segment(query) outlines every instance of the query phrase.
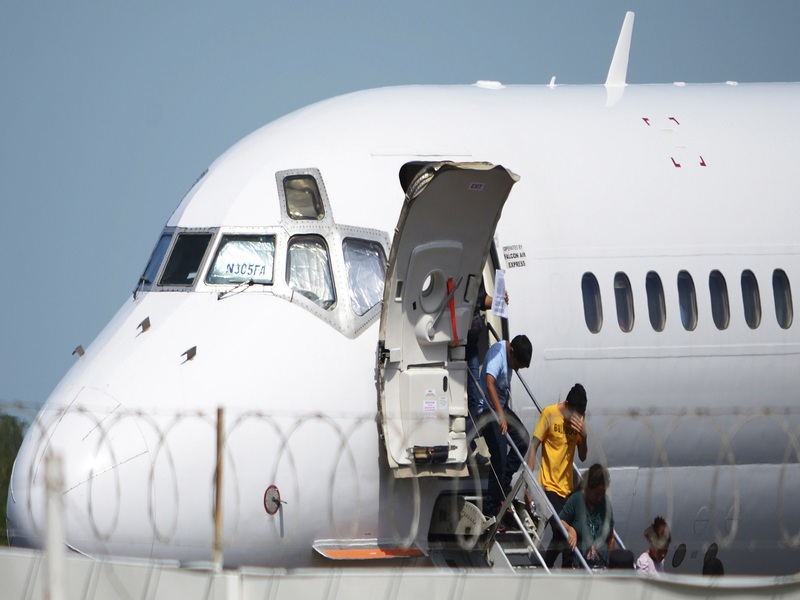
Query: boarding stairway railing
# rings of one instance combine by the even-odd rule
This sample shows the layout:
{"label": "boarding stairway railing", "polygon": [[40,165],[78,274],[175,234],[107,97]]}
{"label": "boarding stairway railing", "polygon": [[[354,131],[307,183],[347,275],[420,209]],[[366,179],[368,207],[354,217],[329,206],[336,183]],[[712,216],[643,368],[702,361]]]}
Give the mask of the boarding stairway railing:
{"label": "boarding stairway railing", "polygon": [[[533,496],[539,496],[534,498],[533,507],[542,507],[551,515],[553,524],[558,527],[563,538],[567,539],[567,532],[557,514],[527,463],[527,457],[523,457],[507,432],[505,436],[509,445],[521,460],[521,470],[518,478],[511,491],[506,497],[496,518],[495,535],[506,514],[510,514],[522,533],[528,545],[526,549],[528,555],[535,554],[541,566],[549,573],[549,570],[541,556],[540,549],[543,542],[541,535],[545,525],[549,519],[542,519],[542,532],[536,531],[537,545],[533,542],[515,508],[514,502],[523,485],[527,485],[527,491]],[[541,415],[543,409],[537,400],[531,389],[519,371],[514,371],[533,404]],[[485,396],[479,382],[475,378],[474,374],[468,369],[468,375],[483,398],[493,417],[499,424],[499,420],[491,404]],[[592,572],[579,550],[577,545],[573,552],[582,568],[588,572]],[[627,549],[619,535],[615,529],[613,533],[617,549]],[[582,482],[582,476],[577,464],[573,461],[573,472],[579,484]],[[488,330],[497,341],[501,339],[490,323],[486,323]],[[492,471],[491,476],[499,478],[499,474]],[[532,518],[539,516],[534,514]]]}
{"label": "boarding stairway railing", "polygon": [[[521,553],[526,554],[532,566],[541,566],[549,575],[550,571],[541,553],[544,530],[548,521],[553,517],[554,526],[559,527],[561,534],[566,541],[568,535],[557,513],[539,484],[527,463],[526,457],[522,455],[508,432],[504,435],[509,445],[517,455],[521,463],[521,470],[510,491],[503,501],[488,539],[488,559],[492,567],[499,560],[505,560],[507,566],[512,567],[512,556]],[[516,525],[515,533],[506,534],[521,536],[525,542],[521,545],[515,543],[510,548],[507,542],[498,540],[498,533],[508,513]],[[530,527],[525,517],[520,515],[519,504],[515,501],[524,485],[532,497],[532,509],[529,516],[535,527]],[[499,420],[473,373],[468,370],[468,374],[489,408],[493,419]],[[580,566],[588,572],[592,571],[576,546],[574,553]],[[500,474],[496,473],[490,463],[491,476],[500,480]],[[538,512],[542,508],[546,514],[541,516]],[[538,562],[534,563],[533,555]],[[477,425],[473,424],[477,433]]]}
{"label": "boarding stairway railing", "polygon": [[[530,388],[525,380],[517,370],[516,374],[529,396],[541,415],[542,409],[536,400]],[[616,545],[620,549],[624,550],[627,548],[616,530],[614,530],[614,537]],[[577,479],[579,484],[583,482],[583,477],[576,463],[573,460],[573,471]]]}

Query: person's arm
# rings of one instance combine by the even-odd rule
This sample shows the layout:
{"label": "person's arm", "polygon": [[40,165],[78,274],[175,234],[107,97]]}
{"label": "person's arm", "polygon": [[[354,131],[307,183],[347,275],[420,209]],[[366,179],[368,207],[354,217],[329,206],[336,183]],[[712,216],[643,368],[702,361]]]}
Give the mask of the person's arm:
{"label": "person's arm", "polygon": [[[484,310],[491,310],[493,302],[493,297],[487,294],[484,298],[483,307]],[[509,300],[507,290],[504,296],[505,303],[508,304]]]}
{"label": "person's arm", "polygon": [[487,393],[497,416],[500,426],[501,434],[505,435],[508,428],[506,420],[504,415],[504,411],[499,399],[495,385],[496,380],[494,376],[487,373],[486,376],[486,383]]}
{"label": "person's arm", "polygon": [[[527,456],[527,464],[533,474],[535,469],[536,459],[538,448],[541,443],[539,439],[533,436]],[[526,505],[530,511],[532,505],[532,497],[528,488],[526,488],[524,496]]]}
{"label": "person's arm", "polygon": [[538,438],[534,436],[531,441],[531,442],[527,456],[527,464],[531,471],[534,471],[536,463],[536,458],[539,446],[540,446],[541,442]]}
{"label": "person's arm", "polygon": [[570,426],[576,431],[580,437],[580,441],[577,446],[579,457],[582,463],[586,460],[588,448],[586,427],[585,423],[585,419],[573,414],[570,419]]}
{"label": "person's arm", "polygon": [[578,452],[581,462],[585,462],[587,457],[587,451],[588,447],[586,437],[582,436],[580,444],[578,446]]}
{"label": "person's arm", "polygon": [[571,551],[574,550],[577,544],[577,532],[568,522],[561,518],[561,521],[567,533],[567,540]]}
{"label": "person's arm", "polygon": [[615,538],[613,529],[612,528],[610,535],[610,537],[608,543],[608,553],[610,554],[615,548],[616,540]]}

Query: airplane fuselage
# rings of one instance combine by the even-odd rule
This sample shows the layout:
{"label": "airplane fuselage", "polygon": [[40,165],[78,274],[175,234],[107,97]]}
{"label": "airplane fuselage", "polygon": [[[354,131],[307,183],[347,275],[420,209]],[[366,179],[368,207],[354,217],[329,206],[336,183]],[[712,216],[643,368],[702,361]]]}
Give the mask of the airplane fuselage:
{"label": "airplane fuselage", "polygon": [[[389,88],[351,94],[300,110],[251,134],[222,155],[188,193],[165,226],[170,237],[151,278],[141,285],[52,393],[25,441],[15,467],[8,512],[15,544],[39,545],[43,526],[42,455],[53,451],[65,456],[67,543],[83,552],[177,559],[185,562],[209,559],[211,547],[216,408],[226,409],[224,520],[226,565],[302,566],[324,562],[312,548],[318,540],[387,539],[424,548],[435,496],[455,486],[448,478],[395,479],[387,466],[377,417],[376,364],[380,302],[359,301],[345,245],[352,239],[379,245],[386,256],[404,197],[398,175],[408,162],[487,161],[518,174],[497,227],[489,268],[504,269],[510,299],[508,332],[528,334],[535,346],[531,368],[522,372],[541,405],[561,401],[576,381],[588,390],[589,456],[584,466],[603,461],[612,469],[611,495],[620,536],[637,554],[646,548],[642,532],[657,513],[672,523],[672,571],[698,574],[708,552],[718,552],[729,572],[784,573],[797,570],[800,518],[790,505],[800,489],[798,461],[800,342],[790,293],[800,279],[797,189],[799,84],[631,85],[612,94],[604,86],[465,86]],[[219,244],[224,236],[254,236],[273,245],[270,282],[249,284],[258,273],[246,260],[230,262],[229,282],[209,282]],[[285,180],[296,176],[315,180],[325,204],[320,217],[297,219],[287,212]],[[163,282],[176,238],[190,234],[206,242],[190,283]],[[331,285],[297,292],[300,267],[322,272],[288,258],[298,242],[327,255]],[[539,413],[517,381],[512,390],[515,408],[531,430]],[[276,485],[284,502],[273,515],[265,509],[265,491]]]}

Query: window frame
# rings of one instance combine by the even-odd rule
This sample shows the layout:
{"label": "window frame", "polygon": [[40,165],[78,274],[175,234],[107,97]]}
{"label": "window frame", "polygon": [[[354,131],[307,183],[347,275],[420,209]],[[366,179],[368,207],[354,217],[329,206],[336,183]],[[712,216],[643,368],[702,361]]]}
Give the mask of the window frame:
{"label": "window frame", "polygon": [[[697,328],[698,322],[697,295],[693,278],[687,270],[682,270],[678,272],[677,283],[679,306],[679,310],[682,324],[685,330],[689,332],[693,331]],[[688,287],[681,286],[682,282],[688,283]]]}
{"label": "window frame", "polygon": [[742,299],[745,321],[750,329],[755,330],[760,326],[762,317],[762,307],[759,287],[757,278],[754,272],[748,268],[742,271],[740,280],[742,293]]}
{"label": "window frame", "polygon": [[382,284],[378,300],[360,313],[354,303],[355,299],[353,294],[354,288],[351,273],[350,264],[348,260],[346,247],[349,242],[356,242],[362,245],[370,246],[379,250],[379,255],[378,257],[381,261],[383,272],[383,284],[385,285],[387,266],[388,265],[386,252],[384,246],[378,240],[364,238],[351,235],[344,235],[341,240],[342,256],[344,264],[350,308],[357,317],[362,317],[365,315],[382,301],[385,291]]}
{"label": "window frame", "polygon": [[[292,235],[288,238],[286,248],[284,282],[291,292],[293,297],[296,295],[302,296],[322,310],[328,312],[332,311],[337,307],[339,295],[337,290],[336,279],[334,273],[334,263],[328,242],[325,236],[319,233],[301,233]],[[333,296],[331,303],[325,306],[303,294],[303,290],[291,287],[291,254],[292,246],[299,241],[313,239],[320,241],[325,250],[327,268],[330,279]]]}
{"label": "window frame", "polygon": [[[171,253],[171,249],[176,239],[178,230],[172,227],[167,227],[162,230],[155,245],[154,246],[147,263],[141,274],[134,292],[134,300],[139,292],[151,291],[158,289],[158,282],[167,260]],[[148,281],[145,280],[145,276],[153,263],[162,240],[168,235],[169,239],[160,258],[152,279]]]}
{"label": "window frame", "polygon": [[270,231],[245,231],[225,230],[219,232],[216,242],[213,247],[213,252],[209,253],[208,266],[203,275],[203,284],[207,286],[219,287],[222,286],[230,286],[234,287],[247,282],[247,280],[234,282],[217,282],[209,281],[209,277],[220,252],[228,238],[254,238],[261,237],[271,239],[273,248],[271,282],[269,283],[254,281],[254,285],[260,287],[271,287],[275,285],[276,275],[276,267],[278,263],[279,242],[277,233]]}
{"label": "window frame", "polygon": [[618,325],[623,332],[628,333],[632,331],[635,321],[635,315],[633,294],[630,280],[624,272],[620,271],[615,273],[613,282],[614,288],[615,303]]}
{"label": "window frame", "polygon": [[[291,235],[301,231],[320,232],[327,228],[331,228],[335,226],[332,210],[321,173],[318,168],[304,168],[300,169],[291,169],[275,172],[276,184],[278,192],[281,224]],[[287,196],[285,186],[285,180],[299,177],[309,177],[314,180],[324,212],[322,218],[316,219],[298,219],[289,214]]]}
{"label": "window frame", "polygon": [[714,269],[709,274],[709,287],[710,303],[713,321],[718,330],[722,331],[727,329],[730,324],[730,304],[727,283],[725,278],[721,271]]}
{"label": "window frame", "polygon": [[[581,282],[581,290],[583,302],[585,324],[591,333],[597,334],[602,330],[603,322],[603,316],[602,297],[598,280],[594,273],[587,271],[582,275]],[[587,298],[591,298],[592,304],[591,308],[587,303]],[[594,317],[590,324],[590,316]],[[593,328],[592,324],[596,325]]]}
{"label": "window frame", "polygon": [[[204,281],[204,275],[206,264],[209,258],[209,250],[215,246],[217,228],[176,228],[167,254],[159,272],[156,289],[166,291],[189,291],[193,290]],[[205,235],[209,236],[209,238],[197,268],[195,276],[190,284],[163,283],[167,268],[180,239],[184,236],[203,236]]]}
{"label": "window frame", "polygon": [[[781,328],[785,330],[791,328],[793,321],[793,301],[791,289],[791,283],[784,269],[777,268],[773,270],[772,281],[776,320]],[[785,283],[781,295],[776,285],[777,279],[781,279],[781,283]],[[782,304],[785,315],[785,319],[781,319],[780,307]],[[779,302],[779,297],[782,297],[784,301]]]}
{"label": "window frame", "polygon": [[663,285],[660,275],[656,271],[650,270],[646,275],[645,284],[647,299],[649,320],[654,331],[661,332],[665,329],[666,323],[666,303]]}

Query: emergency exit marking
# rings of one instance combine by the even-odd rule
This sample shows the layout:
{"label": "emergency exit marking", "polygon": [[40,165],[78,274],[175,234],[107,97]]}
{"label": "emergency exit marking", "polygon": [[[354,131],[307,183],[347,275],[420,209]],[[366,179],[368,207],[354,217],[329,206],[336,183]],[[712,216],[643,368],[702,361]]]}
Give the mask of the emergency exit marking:
{"label": "emergency exit marking", "polygon": [[469,190],[472,191],[483,191],[485,184],[482,182],[474,182],[469,184]]}

